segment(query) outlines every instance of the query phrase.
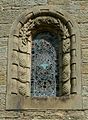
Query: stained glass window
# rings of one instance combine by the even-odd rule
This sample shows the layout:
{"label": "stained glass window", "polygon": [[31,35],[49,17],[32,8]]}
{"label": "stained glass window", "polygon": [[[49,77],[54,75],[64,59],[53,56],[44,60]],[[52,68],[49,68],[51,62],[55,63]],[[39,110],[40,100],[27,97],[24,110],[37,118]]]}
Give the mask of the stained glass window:
{"label": "stained glass window", "polygon": [[32,45],[32,64],[31,81],[31,92],[32,96],[56,96],[56,84],[57,80],[56,79],[58,72],[57,67],[58,65],[56,61],[57,61],[58,56],[57,52],[58,46],[57,47],[58,40],[55,34],[53,34],[47,31],[43,32],[36,34],[33,40]]}

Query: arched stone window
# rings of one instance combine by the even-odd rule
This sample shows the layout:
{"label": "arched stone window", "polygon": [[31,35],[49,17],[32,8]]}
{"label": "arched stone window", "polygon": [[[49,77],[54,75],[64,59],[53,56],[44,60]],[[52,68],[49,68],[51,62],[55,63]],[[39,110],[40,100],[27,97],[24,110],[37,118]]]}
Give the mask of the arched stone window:
{"label": "arched stone window", "polygon": [[[81,108],[81,98],[80,93],[81,89],[80,72],[80,62],[79,64],[80,59],[78,42],[79,40],[78,34],[78,30],[76,25],[71,18],[69,18],[67,14],[63,12],[60,12],[58,8],[46,6],[46,10],[42,7],[37,7],[31,9],[33,10],[28,10],[25,12],[15,21],[11,31],[9,42],[8,61],[8,73],[7,92],[7,109],[18,109],[41,108],[42,104],[44,104],[46,109],[47,108],[46,104],[53,104],[54,105],[48,106],[48,108],[52,108],[56,107],[60,108],[72,108],[71,106],[75,106],[74,105],[76,100],[79,98],[79,104],[77,101],[77,104],[75,108]],[[67,103],[64,103],[66,102],[60,103],[63,101],[63,97],[65,99]],[[38,101],[36,100],[41,100],[41,105],[39,105]],[[71,105],[70,107],[68,105],[68,104],[71,100]],[[53,101],[50,103],[49,102],[50,98]],[[45,102],[43,98],[47,98],[47,102],[45,99]],[[11,102],[10,106],[8,103]],[[14,102],[12,101],[14,98]]]}

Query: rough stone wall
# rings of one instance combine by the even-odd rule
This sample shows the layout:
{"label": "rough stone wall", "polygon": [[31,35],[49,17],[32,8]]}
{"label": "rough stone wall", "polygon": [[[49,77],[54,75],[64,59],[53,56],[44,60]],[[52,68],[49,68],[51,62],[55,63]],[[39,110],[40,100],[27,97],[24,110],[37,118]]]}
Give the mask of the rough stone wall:
{"label": "rough stone wall", "polygon": [[[41,120],[88,120],[88,110],[86,110],[86,109],[86,105],[88,109],[88,0],[0,0],[0,120]],[[29,8],[33,5],[45,5],[43,4],[55,5],[59,5],[60,8],[70,13],[74,18],[78,24],[80,32],[80,36],[81,42],[78,44],[80,44],[81,62],[81,71],[82,89],[83,103],[83,107],[85,110],[75,111],[71,111],[73,110],[68,111],[62,110],[64,111],[56,110],[36,110],[18,111],[7,111],[5,110],[6,102],[5,96],[6,94],[6,87],[7,69],[7,52],[8,48],[7,47],[8,43],[8,39],[10,31],[11,26],[14,21],[18,15],[28,8]]]}

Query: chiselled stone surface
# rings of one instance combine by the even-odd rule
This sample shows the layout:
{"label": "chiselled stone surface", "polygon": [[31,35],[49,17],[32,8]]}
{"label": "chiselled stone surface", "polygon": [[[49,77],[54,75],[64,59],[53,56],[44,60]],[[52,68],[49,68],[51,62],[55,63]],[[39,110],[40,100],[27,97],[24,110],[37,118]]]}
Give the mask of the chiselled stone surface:
{"label": "chiselled stone surface", "polygon": [[6,93],[6,85],[0,85],[0,93]]}
{"label": "chiselled stone surface", "polygon": [[[3,71],[0,71],[0,85],[5,85],[6,83],[6,73],[5,75]],[[6,71],[5,70],[5,72],[6,72]]]}
{"label": "chiselled stone surface", "polygon": [[6,59],[0,59],[0,85],[6,84],[6,71],[7,63]]}
{"label": "chiselled stone surface", "polygon": [[84,9],[79,12],[81,12],[79,16],[79,23],[84,23],[88,22],[88,7],[85,7]]}
{"label": "chiselled stone surface", "polygon": [[[63,4],[67,2],[64,0],[48,0],[48,3],[51,4],[55,5],[56,4],[61,5],[65,5]],[[67,1],[68,1],[69,0],[67,0]]]}
{"label": "chiselled stone surface", "polygon": [[[5,94],[0,94],[0,110],[4,110],[5,108]],[[0,114],[0,116],[1,116],[1,115]]]}
{"label": "chiselled stone surface", "polygon": [[[86,120],[88,119],[88,110],[86,110],[84,111],[85,119]],[[88,105],[88,104],[87,103],[87,105]]]}
{"label": "chiselled stone surface", "polygon": [[5,75],[7,68],[6,70],[7,64],[7,59],[0,59],[0,71],[2,71]]}
{"label": "chiselled stone surface", "polygon": [[82,95],[84,96],[88,96],[88,86],[83,86],[82,89]]}
{"label": "chiselled stone surface", "polygon": [[[14,21],[15,18],[16,20],[16,17],[24,11],[24,8],[19,8],[21,7],[15,8],[13,9],[15,10],[9,9],[11,8],[8,9],[4,7],[3,9],[5,10],[0,9],[0,23],[3,24],[7,24],[15,22]],[[7,16],[8,16],[8,17],[7,18]]]}
{"label": "chiselled stone surface", "polygon": [[1,2],[0,0],[0,4],[3,5],[5,5],[9,6],[7,5],[14,6],[23,6],[27,5],[25,6],[31,5],[44,4],[48,3],[47,2],[47,0],[26,0],[25,1],[23,0],[18,1],[20,0],[13,0],[15,1],[11,0],[7,1],[9,0],[2,0]]}
{"label": "chiselled stone surface", "polygon": [[80,36],[83,37],[88,37],[88,24],[86,23],[82,24],[79,25],[80,31]]}
{"label": "chiselled stone surface", "polygon": [[82,70],[82,73],[88,73],[88,63],[82,63],[82,68],[81,66]]}
{"label": "chiselled stone surface", "polygon": [[7,46],[3,46],[5,47],[0,47],[0,59],[6,59],[7,57]]}
{"label": "chiselled stone surface", "polygon": [[88,120],[84,118],[86,117],[85,116],[83,111],[68,111],[66,112],[67,116],[64,118],[67,120]]}
{"label": "chiselled stone surface", "polygon": [[87,7],[88,5],[88,1],[86,0],[81,0],[77,2],[80,4],[80,11],[82,16],[82,12],[84,14],[88,12],[88,7]]}
{"label": "chiselled stone surface", "polygon": [[12,24],[0,24],[0,37],[5,37],[9,36],[11,25]]}
{"label": "chiselled stone surface", "polygon": [[[83,97],[83,107],[84,109],[88,108],[88,96],[86,97],[87,96]],[[87,114],[88,114],[88,113],[87,112]],[[87,120],[87,119],[86,118],[86,120]]]}
{"label": "chiselled stone surface", "polygon": [[88,86],[88,74],[82,74],[82,85],[86,86],[87,84]]}
{"label": "chiselled stone surface", "polygon": [[0,38],[0,48],[1,48],[5,46],[7,47],[7,39],[9,38]]}
{"label": "chiselled stone surface", "polygon": [[60,120],[58,119],[63,120],[88,120],[84,118],[87,118],[85,117],[85,113],[82,111],[64,111],[54,110],[40,111],[36,111],[35,113],[35,110],[30,112],[24,112],[26,113],[23,112],[22,120],[23,119],[24,120],[25,117],[26,119],[29,118],[30,115],[30,119],[35,120]]}
{"label": "chiselled stone surface", "polygon": [[84,49],[88,49],[88,38],[81,38],[81,48]]}
{"label": "chiselled stone surface", "polygon": [[88,62],[88,49],[86,48],[87,49],[82,49],[82,62]]}
{"label": "chiselled stone surface", "polygon": [[3,111],[5,112],[1,111],[0,112],[0,120],[6,120],[4,119],[9,120],[13,120],[17,119],[18,120],[17,118],[19,118],[18,113],[15,111]]}

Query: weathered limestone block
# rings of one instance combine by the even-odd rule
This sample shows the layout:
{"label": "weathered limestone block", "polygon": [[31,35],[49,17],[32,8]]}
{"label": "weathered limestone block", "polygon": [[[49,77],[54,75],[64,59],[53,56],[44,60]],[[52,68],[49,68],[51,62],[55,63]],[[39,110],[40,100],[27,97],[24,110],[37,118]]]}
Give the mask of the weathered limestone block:
{"label": "weathered limestone block", "polygon": [[0,47],[0,61],[2,59],[6,59],[7,57],[7,46],[2,46],[4,47]]}
{"label": "weathered limestone block", "polygon": [[88,86],[82,86],[82,95],[87,97],[88,95]]}
{"label": "weathered limestone block", "polygon": [[20,64],[19,69],[19,79],[21,82],[25,82],[28,81],[28,83],[31,79],[31,58],[29,54],[27,54],[19,53],[19,66]]}
{"label": "weathered limestone block", "polygon": [[81,48],[83,49],[87,49],[88,47],[88,38],[81,38]]}
{"label": "weathered limestone block", "polygon": [[70,78],[64,85],[63,83],[62,92],[63,96],[64,94],[69,95],[70,93],[71,84],[70,83]]}
{"label": "weathered limestone block", "polygon": [[22,26],[22,25],[19,21],[18,24],[17,24],[15,29],[12,31],[12,35],[18,37],[19,37],[19,33],[20,29]]}
{"label": "weathered limestone block", "polygon": [[31,68],[28,68],[27,71],[26,75],[27,73],[27,82],[30,82],[31,84]]}
{"label": "weathered limestone block", "polygon": [[26,68],[24,67],[28,67],[27,64],[27,59],[29,55],[27,54],[19,53],[19,64],[20,66]]}
{"label": "weathered limestone block", "polygon": [[88,86],[88,74],[82,74],[82,85],[86,86],[87,84]]}
{"label": "weathered limestone block", "polygon": [[86,48],[87,49],[82,49],[82,62],[88,62],[88,49]]}
{"label": "weathered limestone block", "polygon": [[77,79],[76,78],[72,78],[71,81],[71,92],[72,94],[77,93]]}
{"label": "weathered limestone block", "polygon": [[70,39],[68,38],[64,40],[63,41],[63,50],[64,54],[65,52],[69,52],[70,50]]}
{"label": "weathered limestone block", "polygon": [[70,80],[70,66],[66,66],[63,71],[62,74],[62,81],[64,82],[68,80],[69,78]]}
{"label": "weathered limestone block", "polygon": [[88,24],[86,23],[82,24],[79,25],[81,37],[88,37]]}
{"label": "weathered limestone block", "polygon": [[16,112],[12,111],[0,111],[0,120],[6,120],[4,119],[10,120],[14,120],[12,119],[17,120],[19,118],[19,114],[20,114],[22,113],[17,114],[19,113],[15,111]]}
{"label": "weathered limestone block", "polygon": [[81,120],[87,120],[85,117],[85,112],[80,110],[81,111],[77,110],[75,111],[68,111],[66,114],[67,117],[65,118],[69,119],[78,120],[76,119]]}
{"label": "weathered limestone block", "polygon": [[31,82],[27,82],[26,85],[26,96],[31,96]]}
{"label": "weathered limestone block", "polygon": [[67,53],[65,55],[64,53],[63,60],[63,66],[65,66],[69,65],[70,61],[70,55],[71,54]]}
{"label": "weathered limestone block", "polygon": [[27,40],[25,38],[21,39],[23,38],[19,38],[19,50],[23,52],[26,52],[27,54],[28,48]]}
{"label": "weathered limestone block", "polygon": [[19,81],[23,82],[24,84],[27,80],[27,68],[24,68],[19,66],[18,69],[18,77]]}
{"label": "weathered limestone block", "polygon": [[7,39],[9,38],[6,37],[2,37],[4,38],[0,38],[0,47],[8,46],[7,45]]}
{"label": "weathered limestone block", "polygon": [[[84,96],[86,97],[83,97],[83,109],[87,109],[88,107],[88,96]],[[88,112],[87,110],[87,114],[88,116]]]}
{"label": "weathered limestone block", "polygon": [[3,73],[7,71],[2,72],[4,71],[0,71],[0,85],[5,85],[6,83],[6,75],[7,74]]}
{"label": "weathered limestone block", "polygon": [[11,75],[13,79],[14,78],[18,79],[18,66],[14,64],[13,64],[11,69],[12,73]]}
{"label": "weathered limestone block", "polygon": [[18,83],[17,79],[12,79],[11,89],[11,93],[14,94],[18,94]]}
{"label": "weathered limestone block", "polygon": [[[85,10],[81,11],[80,10],[81,14],[79,17],[78,22],[84,24],[82,23],[86,23],[88,19],[88,15],[86,10],[84,9]],[[88,8],[87,9],[88,11]]]}
{"label": "weathered limestone block", "polygon": [[14,50],[18,50],[18,45],[19,47],[18,43],[19,45],[18,37],[14,36],[13,41],[13,48]]}
{"label": "weathered limestone block", "polygon": [[19,53],[19,65],[24,68],[30,68],[31,64],[31,58],[29,54]]}
{"label": "weathered limestone block", "polygon": [[7,64],[7,60],[5,59],[0,59],[0,85],[2,85],[6,84],[6,76]]}
{"label": "weathered limestone block", "polygon": [[58,0],[54,0],[56,1],[50,0],[48,0],[48,3],[51,5],[56,5],[56,4],[60,5],[64,5],[65,1],[66,0],[60,0],[62,1]]}
{"label": "weathered limestone block", "polygon": [[11,58],[12,56],[12,63],[14,63],[18,65],[19,62],[18,53],[17,51],[13,51],[12,54]]}
{"label": "weathered limestone block", "polygon": [[10,32],[11,24],[0,24],[0,37],[8,37]]}
{"label": "weathered limestone block", "polygon": [[71,52],[72,59],[74,59],[72,58],[76,56],[76,49],[72,49]]}
{"label": "weathered limestone block", "polygon": [[87,74],[88,72],[88,63],[82,63],[82,68],[81,66],[82,70],[82,74],[83,73]]}
{"label": "weathered limestone block", "polygon": [[28,53],[31,53],[32,41],[32,36],[29,36],[28,39]]}
{"label": "weathered limestone block", "polygon": [[71,71],[72,69],[72,74],[71,72],[72,76],[71,74],[72,78],[76,77],[76,72],[75,74],[76,68],[76,64],[74,64],[76,63],[72,64]]}
{"label": "weathered limestone block", "polygon": [[[0,5],[0,23],[5,24],[13,23],[13,22],[16,17],[17,16],[23,12],[24,11],[24,7],[23,9],[19,9],[21,8],[19,7],[18,6],[16,10],[13,5],[12,9],[9,9],[5,7],[2,7],[2,10]],[[3,5],[5,5],[4,3]],[[10,1],[11,0],[9,0],[9,1]],[[1,2],[1,1],[0,0],[0,2]],[[14,9],[14,10],[13,11],[13,9]],[[7,16],[8,16],[8,17],[7,18]]]}
{"label": "weathered limestone block", "polygon": [[[0,94],[0,110],[5,110],[5,94]],[[1,116],[1,115],[0,114],[0,116]]]}
{"label": "weathered limestone block", "polygon": [[2,4],[9,6],[22,6],[20,7],[31,5],[44,4],[48,3],[47,2],[47,0],[24,0],[26,1],[22,0],[21,1],[17,0],[13,1],[14,0],[8,0],[10,1],[6,0],[5,1],[3,0],[1,1],[1,5],[4,5]]}
{"label": "weathered limestone block", "polygon": [[18,88],[19,94],[22,94],[20,95],[25,96],[27,92],[26,84],[22,83],[20,83],[18,84]]}
{"label": "weathered limestone block", "polygon": [[6,85],[0,85],[0,94],[3,93],[1,94],[6,93]]}

